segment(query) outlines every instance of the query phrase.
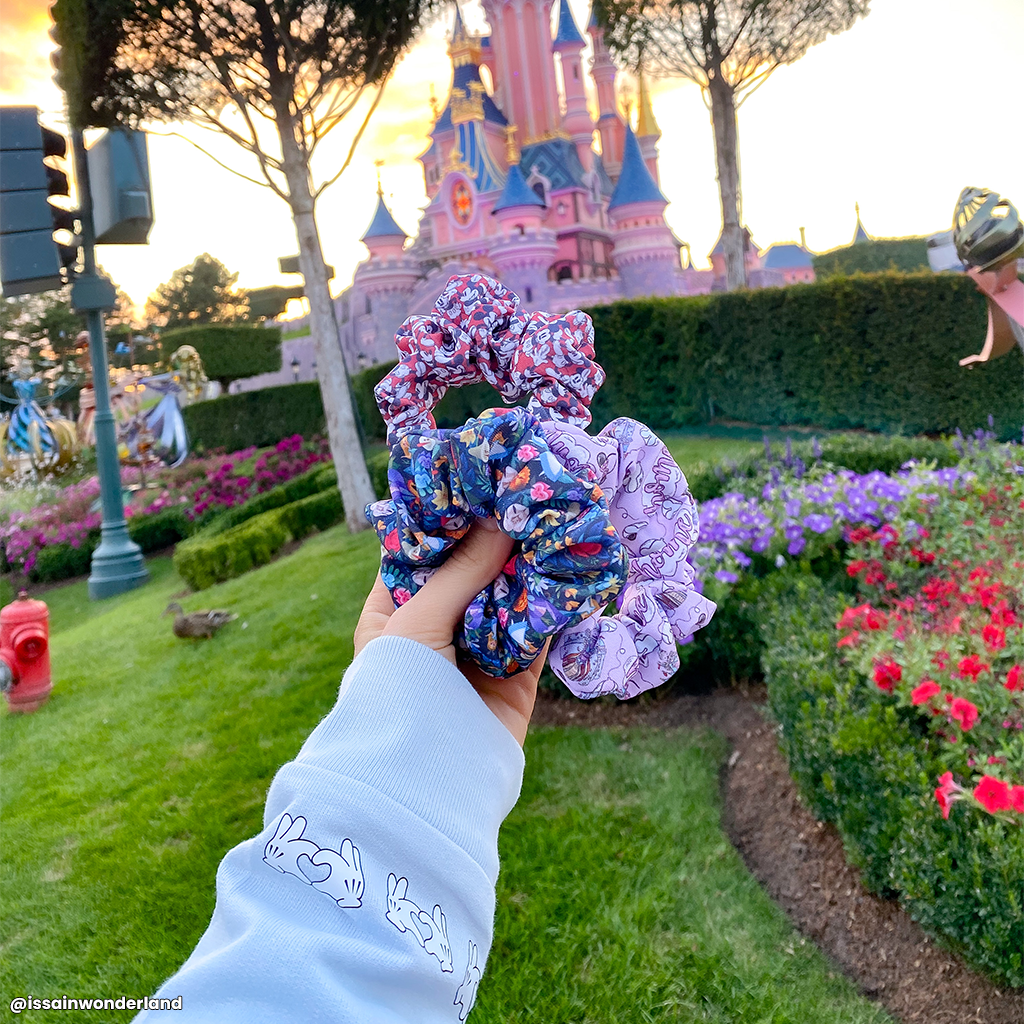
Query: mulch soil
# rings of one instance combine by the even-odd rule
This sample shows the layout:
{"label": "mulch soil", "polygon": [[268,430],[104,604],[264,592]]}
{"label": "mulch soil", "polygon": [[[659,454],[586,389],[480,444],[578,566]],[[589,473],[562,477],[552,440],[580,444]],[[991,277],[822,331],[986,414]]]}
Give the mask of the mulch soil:
{"label": "mulch soil", "polygon": [[533,718],[534,724],[592,728],[641,726],[661,729],[706,726],[724,735],[733,747],[721,774],[723,826],[751,872],[804,936],[811,940],[871,999],[880,1002],[899,1022],[927,1024],[1022,1024],[1024,1020],[1024,990],[1005,990],[969,969],[958,957],[934,943],[895,901],[880,898],[862,887],[858,870],[846,863],[841,838],[833,826],[818,821],[800,800],[773,728],[763,711],[765,691],[763,686],[619,704],[558,699],[541,692]]}

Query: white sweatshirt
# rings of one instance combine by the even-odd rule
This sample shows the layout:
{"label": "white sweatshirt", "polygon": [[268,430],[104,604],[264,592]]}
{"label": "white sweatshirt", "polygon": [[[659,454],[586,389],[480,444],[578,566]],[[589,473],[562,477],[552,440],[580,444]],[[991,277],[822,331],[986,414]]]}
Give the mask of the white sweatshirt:
{"label": "white sweatshirt", "polygon": [[282,766],[268,792],[262,833],[229,851],[218,868],[216,906],[208,929],[182,968],[162,986],[155,999],[180,1000],[181,1011],[145,1009],[135,1020],[239,1024],[452,1022],[465,1020],[472,1006],[492,940],[499,827],[519,797],[524,763],[522,749],[458,670],[438,653],[408,638],[386,637],[370,642],[345,673],[335,707],[310,735],[295,760]]}

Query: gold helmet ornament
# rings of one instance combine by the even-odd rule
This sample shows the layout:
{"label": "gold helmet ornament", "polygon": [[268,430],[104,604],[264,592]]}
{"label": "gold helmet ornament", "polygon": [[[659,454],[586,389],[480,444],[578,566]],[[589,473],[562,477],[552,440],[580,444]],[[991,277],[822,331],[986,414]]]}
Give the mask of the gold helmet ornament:
{"label": "gold helmet ornament", "polygon": [[1024,225],[1017,210],[1010,201],[989,190],[969,187],[961,192],[955,208],[953,222],[953,240],[959,258],[966,267],[986,270],[1024,256]]}

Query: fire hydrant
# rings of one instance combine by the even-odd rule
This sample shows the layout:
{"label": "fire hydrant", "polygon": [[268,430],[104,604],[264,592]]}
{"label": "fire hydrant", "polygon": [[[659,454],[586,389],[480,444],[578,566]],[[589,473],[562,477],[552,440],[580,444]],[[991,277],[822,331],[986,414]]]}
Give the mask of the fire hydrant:
{"label": "fire hydrant", "polygon": [[47,700],[52,689],[48,633],[48,607],[44,602],[29,599],[25,591],[21,591],[18,599],[0,610],[0,687],[12,712],[34,712]]}

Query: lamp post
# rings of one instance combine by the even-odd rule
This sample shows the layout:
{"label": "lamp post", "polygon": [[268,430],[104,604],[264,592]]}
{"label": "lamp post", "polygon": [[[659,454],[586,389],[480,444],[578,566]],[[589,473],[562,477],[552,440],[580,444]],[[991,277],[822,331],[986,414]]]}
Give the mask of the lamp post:
{"label": "lamp post", "polygon": [[290,365],[293,373],[293,381],[297,383],[299,379],[299,374],[300,362],[296,355],[291,361]]}
{"label": "lamp post", "polygon": [[124,511],[114,421],[109,399],[108,370],[103,313],[116,307],[116,292],[110,280],[97,274],[95,258],[95,236],[89,174],[82,129],[74,129],[71,134],[77,178],[85,271],[75,280],[72,291],[72,309],[86,314],[93,376],[97,467],[101,490],[102,516],[100,545],[93,552],[88,587],[89,597],[94,600],[113,596],[141,585],[148,577],[140,547],[129,538]]}

